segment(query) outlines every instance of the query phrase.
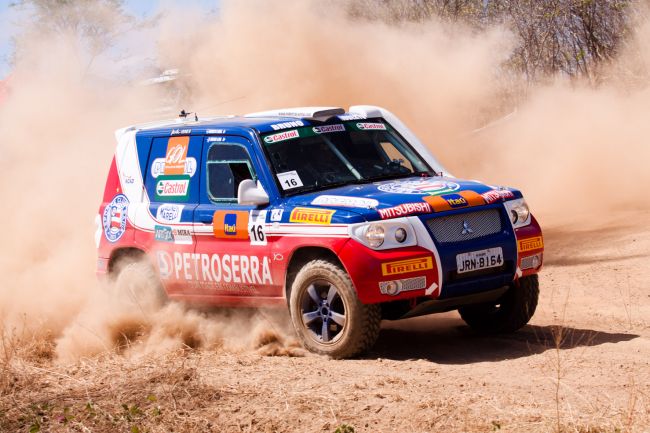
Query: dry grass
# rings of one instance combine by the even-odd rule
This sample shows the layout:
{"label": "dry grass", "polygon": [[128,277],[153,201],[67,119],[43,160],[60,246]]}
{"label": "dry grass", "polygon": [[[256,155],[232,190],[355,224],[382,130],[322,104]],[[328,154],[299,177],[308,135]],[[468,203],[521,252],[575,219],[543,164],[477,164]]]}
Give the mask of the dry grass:
{"label": "dry grass", "polygon": [[[524,401],[521,390],[511,389],[511,395],[499,394],[500,384],[482,385],[471,378],[472,365],[460,377],[452,370],[440,376],[438,367],[426,361],[393,361],[380,359],[337,361],[315,356],[297,358],[260,356],[260,348],[241,353],[185,349],[161,355],[136,357],[111,353],[65,366],[36,358],[22,359],[22,349],[4,344],[10,357],[2,357],[3,386],[0,390],[0,432],[84,432],[209,432],[342,431],[369,432],[396,431],[518,431],[574,433],[624,433],[643,432],[643,422],[648,420],[647,399],[641,386],[631,386],[628,404],[617,407],[595,406],[589,410],[570,408],[570,397],[562,400],[566,406],[559,426],[553,408],[553,399],[541,391],[535,396],[540,405],[536,407]],[[260,336],[261,349],[283,345],[274,334]],[[563,382],[564,393],[571,394]]]}

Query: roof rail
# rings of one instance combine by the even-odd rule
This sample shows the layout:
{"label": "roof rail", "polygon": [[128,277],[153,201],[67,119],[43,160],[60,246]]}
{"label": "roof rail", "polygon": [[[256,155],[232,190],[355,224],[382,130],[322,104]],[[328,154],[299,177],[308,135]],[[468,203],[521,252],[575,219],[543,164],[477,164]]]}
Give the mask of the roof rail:
{"label": "roof rail", "polygon": [[324,121],[320,118],[328,118],[345,113],[344,109],[340,107],[314,106],[312,107],[301,107],[285,108],[260,112],[246,114],[244,117],[265,117],[269,116],[288,117],[313,119],[319,121]]}
{"label": "roof rail", "polygon": [[119,129],[114,132],[117,140],[126,132],[134,130],[142,130],[183,125],[198,124],[202,122],[220,119],[232,118],[235,115],[219,115],[221,116],[199,117],[197,121],[193,118],[182,118],[178,117],[174,118],[131,125]]}

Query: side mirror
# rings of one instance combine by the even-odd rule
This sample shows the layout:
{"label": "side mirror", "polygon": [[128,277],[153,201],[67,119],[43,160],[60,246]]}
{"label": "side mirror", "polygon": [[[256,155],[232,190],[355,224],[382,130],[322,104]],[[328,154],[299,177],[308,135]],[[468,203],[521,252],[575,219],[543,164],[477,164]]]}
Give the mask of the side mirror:
{"label": "side mirror", "polygon": [[257,185],[256,182],[250,179],[247,179],[240,182],[238,189],[238,204],[245,205],[254,205],[256,206],[268,204],[270,200],[268,194],[264,190],[261,185]]}

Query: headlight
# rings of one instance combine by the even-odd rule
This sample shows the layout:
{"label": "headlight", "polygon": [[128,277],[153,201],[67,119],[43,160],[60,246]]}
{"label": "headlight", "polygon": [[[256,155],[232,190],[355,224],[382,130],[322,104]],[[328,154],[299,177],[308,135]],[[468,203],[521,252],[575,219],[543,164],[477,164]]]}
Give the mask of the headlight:
{"label": "headlight", "polygon": [[395,240],[400,243],[403,243],[407,238],[407,233],[405,229],[401,227],[400,227],[395,230]]}
{"label": "headlight", "polygon": [[367,227],[365,234],[366,240],[368,245],[373,248],[377,248],[381,246],[384,242],[385,232],[384,227],[380,224],[372,224]]}
{"label": "headlight", "polygon": [[527,221],[529,214],[529,209],[526,203],[522,203],[522,204],[511,209],[510,214],[511,212],[511,221],[515,224],[521,221]]}
{"label": "headlight", "polygon": [[382,250],[412,246],[417,245],[417,238],[413,227],[406,217],[367,223],[362,223],[350,225],[348,229],[351,237],[357,241],[370,248],[378,250]]}
{"label": "headlight", "polygon": [[530,212],[528,207],[524,199],[518,199],[505,202],[504,205],[508,213],[510,219],[514,228],[522,227],[530,224]]}

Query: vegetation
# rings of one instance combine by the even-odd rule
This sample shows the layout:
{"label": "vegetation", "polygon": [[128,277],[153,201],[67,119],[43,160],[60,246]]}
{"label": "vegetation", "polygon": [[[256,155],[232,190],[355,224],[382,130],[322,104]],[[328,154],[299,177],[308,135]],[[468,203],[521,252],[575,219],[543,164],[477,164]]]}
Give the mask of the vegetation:
{"label": "vegetation", "polygon": [[635,15],[639,10],[640,4],[632,0],[549,0],[545,1],[529,0],[404,0],[395,2],[390,0],[355,0],[349,4],[348,10],[351,15],[362,19],[383,20],[391,23],[400,22],[417,22],[435,18],[454,23],[463,23],[476,30],[498,25],[508,27],[516,37],[516,46],[506,67],[513,72],[523,75],[528,82],[537,82],[551,76],[559,74],[573,78],[577,77],[586,78],[596,84],[600,78],[601,66],[614,58],[624,44],[631,31]]}

